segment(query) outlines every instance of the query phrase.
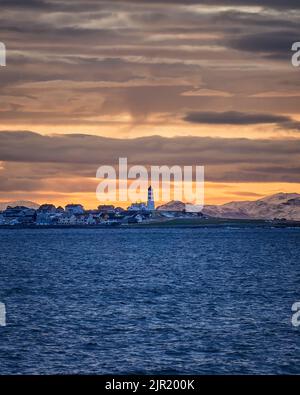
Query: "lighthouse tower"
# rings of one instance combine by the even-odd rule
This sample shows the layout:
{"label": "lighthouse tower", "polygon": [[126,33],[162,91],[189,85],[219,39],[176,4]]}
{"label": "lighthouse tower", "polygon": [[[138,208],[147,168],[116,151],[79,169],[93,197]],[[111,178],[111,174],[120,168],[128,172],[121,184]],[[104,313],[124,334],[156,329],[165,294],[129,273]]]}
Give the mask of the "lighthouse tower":
{"label": "lighthouse tower", "polygon": [[155,210],[155,204],[154,199],[152,186],[150,185],[148,189],[148,194],[147,209],[153,211],[151,210]]}

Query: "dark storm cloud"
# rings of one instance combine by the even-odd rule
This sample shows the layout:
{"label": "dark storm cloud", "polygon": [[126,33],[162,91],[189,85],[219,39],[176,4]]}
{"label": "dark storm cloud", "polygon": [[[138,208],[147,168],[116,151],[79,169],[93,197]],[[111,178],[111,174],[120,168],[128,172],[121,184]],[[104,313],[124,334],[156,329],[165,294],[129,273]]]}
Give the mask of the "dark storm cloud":
{"label": "dark storm cloud", "polygon": [[186,5],[204,5],[215,6],[213,5],[222,6],[257,6],[273,8],[299,9],[300,5],[298,0],[116,0],[120,2],[137,3],[142,3],[149,4],[153,3],[162,4],[169,5],[167,4]]}
{"label": "dark storm cloud", "polygon": [[[300,168],[300,141],[294,140],[251,140],[239,138],[234,139],[199,137],[183,137],[165,138],[156,136],[132,139],[113,139],[94,136],[77,134],[71,135],[43,136],[36,133],[21,132],[0,132],[0,160],[4,162],[4,168],[1,172],[1,176],[5,178],[25,178],[35,182],[44,177],[49,178],[68,176],[77,177],[87,176],[94,177],[98,166],[103,165],[117,165],[119,157],[127,157],[130,164],[151,165],[206,165],[206,180],[218,182],[222,181],[231,182],[277,182],[300,182],[300,173],[294,170]],[[11,184],[5,183],[6,187]]]}
{"label": "dark storm cloud", "polygon": [[0,160],[18,162],[46,162],[103,164],[103,161],[110,164],[119,157],[126,156],[132,159],[133,163],[141,164],[145,163],[149,164],[162,162],[167,164],[176,163],[182,164],[186,162],[195,163],[202,159],[210,164],[218,164],[246,162],[252,163],[253,154],[258,162],[272,162],[274,156],[289,158],[285,155],[295,154],[299,152],[300,142],[296,141],[264,140],[229,139],[202,137],[183,137],[165,138],[157,136],[129,139],[117,139],[81,134],[45,136],[31,132],[21,131],[19,132],[0,132]]}
{"label": "dark storm cloud", "polygon": [[284,116],[278,116],[276,115],[259,113],[255,114],[245,113],[231,111],[229,112],[192,112],[188,114],[184,117],[184,120],[191,123],[209,124],[240,125],[268,124],[276,123],[280,124],[290,122],[291,118]]}
{"label": "dark storm cloud", "polygon": [[261,33],[245,35],[243,34],[235,38],[229,40],[229,44],[232,48],[237,49],[242,51],[246,51],[258,53],[264,53],[271,57],[278,58],[291,58],[291,48],[293,43],[299,40],[300,34],[300,28],[298,27],[297,29],[289,30],[285,30],[279,29],[275,31],[267,32],[261,32]]}
{"label": "dark storm cloud", "polygon": [[83,1],[77,0],[62,1],[54,0],[43,1],[43,0],[0,0],[0,6],[12,8],[18,7],[23,8],[27,7],[30,8],[43,8],[53,6],[58,8],[65,7],[75,7],[75,11],[81,4],[81,9],[84,10],[88,7],[100,7],[104,4],[111,3],[129,3],[150,5],[155,4],[168,5],[172,4],[181,5],[198,5],[221,6],[257,6],[275,8],[281,8],[296,9],[300,8],[299,1],[297,0],[116,0],[112,1],[104,0],[105,1],[97,0],[87,0]]}
{"label": "dark storm cloud", "polygon": [[0,0],[0,7],[6,8],[10,8],[15,9],[13,8],[30,9],[35,9],[40,10],[47,9],[51,8],[51,2],[49,2],[41,0]]}

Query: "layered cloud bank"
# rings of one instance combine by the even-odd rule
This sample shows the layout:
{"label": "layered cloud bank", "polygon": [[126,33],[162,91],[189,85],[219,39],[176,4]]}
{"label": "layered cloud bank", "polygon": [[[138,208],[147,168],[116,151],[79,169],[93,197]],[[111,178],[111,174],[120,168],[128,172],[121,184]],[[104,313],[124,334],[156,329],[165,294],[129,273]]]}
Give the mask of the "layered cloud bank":
{"label": "layered cloud bank", "polygon": [[[1,40],[8,47],[7,68],[1,69],[0,90],[2,129],[34,129],[47,133],[51,132],[80,131],[109,136],[148,135],[155,133],[170,135],[186,134],[186,121],[193,112],[219,112],[262,113],[275,118],[281,116],[291,118],[291,123],[283,128],[296,132],[300,101],[299,88],[299,73],[291,65],[291,44],[299,39],[300,6],[298,1],[216,1],[166,1],[136,1],[130,0],[98,1],[21,1],[0,1],[1,12],[0,23]],[[189,125],[190,134],[224,135],[223,129],[208,127],[212,122]],[[244,124],[243,134],[261,133],[259,125],[250,121]],[[264,132],[269,135],[278,131],[268,120]],[[231,133],[241,135],[240,123],[233,123]]]}
{"label": "layered cloud bank", "polygon": [[150,0],[85,0],[46,0],[38,1],[0,0],[0,38],[7,46],[7,66],[0,69],[0,176],[1,200],[16,199],[49,200],[56,202],[85,199],[95,199],[95,173],[98,165],[115,163],[119,157],[127,156],[132,163],[181,165],[198,164],[205,166],[209,196],[227,200],[242,196],[246,198],[284,191],[299,190],[300,70],[291,65],[291,47],[293,42],[300,41],[300,1],[260,0]]}
{"label": "layered cloud bank", "polygon": [[107,138],[90,135],[65,135],[45,136],[31,132],[0,132],[0,156],[2,161],[0,171],[0,187],[2,193],[12,191],[53,191],[66,193],[79,192],[94,193],[96,184],[95,175],[99,165],[117,165],[119,157],[127,157],[129,164],[154,165],[205,165],[206,181],[218,183],[253,183],[257,182],[284,183],[300,183],[300,140],[255,140],[236,138],[187,137],[167,138],[156,136],[132,139],[117,139]]}

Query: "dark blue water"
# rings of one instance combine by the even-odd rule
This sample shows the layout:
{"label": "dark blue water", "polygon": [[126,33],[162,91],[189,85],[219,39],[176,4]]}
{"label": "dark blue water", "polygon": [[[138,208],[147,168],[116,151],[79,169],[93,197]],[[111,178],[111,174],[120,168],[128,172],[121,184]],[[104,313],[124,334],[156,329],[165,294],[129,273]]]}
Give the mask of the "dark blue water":
{"label": "dark blue water", "polygon": [[0,327],[0,374],[62,374],[71,373],[122,374],[130,373],[153,374],[225,374],[300,373],[300,329],[291,325],[291,305],[300,299],[300,229],[246,229],[205,228],[199,229],[104,229],[0,230],[0,301],[7,305],[7,327]]}

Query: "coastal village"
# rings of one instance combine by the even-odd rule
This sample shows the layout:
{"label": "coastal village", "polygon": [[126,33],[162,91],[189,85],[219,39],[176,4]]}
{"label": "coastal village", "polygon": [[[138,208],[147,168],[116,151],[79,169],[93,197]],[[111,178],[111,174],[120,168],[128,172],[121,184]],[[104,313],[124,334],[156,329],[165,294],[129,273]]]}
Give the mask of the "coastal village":
{"label": "coastal village", "polygon": [[156,206],[151,185],[148,189],[148,197],[146,202],[136,202],[125,208],[105,204],[99,205],[97,209],[87,210],[80,204],[69,204],[64,207],[56,207],[52,204],[44,204],[40,206],[32,202],[15,202],[18,204],[6,204],[0,205],[0,227],[18,226],[22,227],[39,226],[58,226],[62,227],[83,226],[109,226],[145,224],[160,224],[164,223],[197,224],[219,223],[225,220],[240,221],[250,221],[257,220],[273,224],[281,223],[286,226],[292,223],[300,226],[300,194],[294,193],[278,193],[253,201],[232,202],[221,205],[205,205],[201,211],[190,212],[190,203],[188,211],[185,203],[178,201],[171,201],[160,206]]}
{"label": "coastal village", "polygon": [[4,211],[0,212],[0,226],[98,226],[112,226],[136,224],[157,222],[180,217],[202,215],[199,213],[185,213],[184,209],[174,211],[155,209],[155,204],[151,185],[148,189],[148,199],[146,203],[140,202],[132,204],[126,209],[109,205],[99,205],[97,209],[93,210],[85,210],[81,204],[69,204],[64,207],[56,207],[52,204],[43,204],[37,209],[20,206],[12,207],[8,206]]}

